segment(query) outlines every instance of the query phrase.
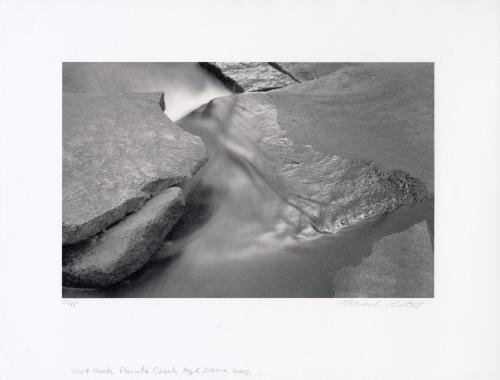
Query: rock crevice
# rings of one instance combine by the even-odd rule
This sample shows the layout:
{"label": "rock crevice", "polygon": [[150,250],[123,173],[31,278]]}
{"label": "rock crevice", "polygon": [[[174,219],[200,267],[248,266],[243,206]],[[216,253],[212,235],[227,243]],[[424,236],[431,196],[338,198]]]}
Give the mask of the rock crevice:
{"label": "rock crevice", "polygon": [[207,152],[201,139],[188,133],[177,126],[164,115],[165,101],[163,93],[92,94],[79,94],[64,93],[63,98],[63,279],[64,285],[92,287],[107,286],[120,281],[143,266],[154,253],[167,233],[185,211],[182,188],[208,159]]}
{"label": "rock crevice", "polygon": [[142,207],[145,201],[166,188],[174,186],[183,186],[208,159],[202,140],[184,131],[171,122],[161,111],[160,107],[163,97],[162,93],[144,94],[63,94],[63,244],[73,244],[91,237],[113,223]]}
{"label": "rock crevice", "polygon": [[184,198],[181,189],[173,187],[151,199],[138,211],[112,226],[101,235],[73,245],[68,245],[63,248],[63,283],[69,286],[100,287],[109,285],[119,282],[139,269],[146,263],[161,245],[164,238],[183,213],[184,209]]}
{"label": "rock crevice", "polygon": [[277,69],[270,64],[265,62],[205,62],[199,64],[215,76],[230,90],[235,93],[248,92],[263,92],[287,86],[299,82],[292,77]]}
{"label": "rock crevice", "polygon": [[268,62],[269,66],[270,65],[277,70],[289,76],[295,81],[301,84],[302,80],[300,80],[294,75],[283,67],[280,63],[274,62]]}

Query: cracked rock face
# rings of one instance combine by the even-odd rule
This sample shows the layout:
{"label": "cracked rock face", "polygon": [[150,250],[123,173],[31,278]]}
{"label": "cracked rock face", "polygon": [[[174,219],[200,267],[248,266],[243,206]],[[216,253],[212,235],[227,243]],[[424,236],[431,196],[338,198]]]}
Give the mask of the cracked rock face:
{"label": "cracked rock face", "polygon": [[119,282],[142,267],[151,257],[161,245],[164,238],[183,213],[184,207],[184,200],[181,188],[173,187],[157,195],[150,200],[137,212],[127,217],[110,228],[103,234],[83,242],[63,247],[63,284],[68,286],[91,287],[100,287],[109,285]]}
{"label": "cracked rock face", "polygon": [[345,267],[336,275],[334,289],[336,297],[382,297],[386,298],[397,297],[433,297],[433,248],[426,221],[414,225],[406,231],[388,236],[375,243],[371,255],[363,259],[357,266]]}
{"label": "cracked rock face", "polygon": [[268,63],[264,62],[212,62],[210,63],[201,63],[202,66],[217,77],[233,92],[247,92],[264,91],[284,87],[298,82],[290,76],[280,71]]}
{"label": "cracked rock face", "polygon": [[206,151],[201,139],[184,131],[169,120],[162,112],[162,93],[102,94],[76,94],[64,93],[63,101],[63,244],[73,244],[90,238],[143,206],[148,199],[172,186],[181,186],[194,175],[207,159]]}

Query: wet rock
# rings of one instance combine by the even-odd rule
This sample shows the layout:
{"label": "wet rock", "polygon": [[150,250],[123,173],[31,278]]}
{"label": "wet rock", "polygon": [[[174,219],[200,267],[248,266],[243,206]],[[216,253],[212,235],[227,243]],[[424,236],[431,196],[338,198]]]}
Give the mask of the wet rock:
{"label": "wet rock", "polygon": [[433,297],[433,249],[426,221],[415,224],[415,225],[403,232],[387,236],[374,244],[372,254],[362,260],[360,264],[354,267],[346,267],[337,273],[334,282],[334,297],[381,297],[385,298],[400,297]]}
{"label": "wet rock", "polygon": [[207,160],[206,150],[200,138],[191,135],[175,125],[162,113],[163,97],[162,93],[100,94],[76,94],[64,93],[63,101],[63,244],[72,244],[90,238],[127,215],[140,209],[149,198],[172,186],[182,186]]}
{"label": "wet rock", "polygon": [[264,91],[284,87],[298,82],[290,76],[278,70],[267,62],[212,62],[210,63],[201,63],[202,66],[218,78],[233,92],[247,92]]}
{"label": "wet rock", "polygon": [[386,169],[400,169],[421,180],[433,193],[434,181],[434,172],[433,67],[432,63],[370,63],[366,64],[347,65],[322,78],[269,92],[265,102],[274,108],[276,121],[293,142],[312,146],[315,151],[351,159],[366,159],[374,161],[378,167]]}
{"label": "wet rock", "polygon": [[99,236],[94,237],[87,241],[63,247],[63,283],[68,286],[89,287],[100,287],[109,285],[119,282],[142,267],[161,245],[162,241],[184,211],[184,200],[181,189],[173,187],[157,195],[147,202],[140,210],[114,225]]}
{"label": "wet rock", "polygon": [[271,65],[277,69],[291,76],[299,82],[305,82],[323,77],[333,73],[343,67],[357,65],[356,63],[327,62],[272,62]]}
{"label": "wet rock", "polygon": [[[375,217],[404,205],[413,204],[430,196],[423,183],[402,170],[383,170],[370,160],[348,159],[323,153],[292,139],[286,127],[279,122],[280,109],[273,100],[275,93],[248,93],[230,97],[218,98],[190,118],[199,116],[204,124],[201,133],[212,137],[206,139],[210,153],[213,157],[223,154],[237,169],[243,172],[260,191],[272,191],[278,201],[275,207],[265,207],[268,213],[281,216],[283,223],[277,227],[287,236],[289,229],[295,229],[304,237],[332,233],[366,219]],[[307,112],[300,115],[305,125],[311,117]],[[263,200],[270,197],[262,195]],[[212,119],[212,125],[206,121]]]}

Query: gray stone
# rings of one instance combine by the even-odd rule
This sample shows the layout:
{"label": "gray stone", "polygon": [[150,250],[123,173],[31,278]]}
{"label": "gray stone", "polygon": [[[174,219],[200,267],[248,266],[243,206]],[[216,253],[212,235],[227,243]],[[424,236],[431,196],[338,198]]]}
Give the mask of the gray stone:
{"label": "gray stone", "polygon": [[368,63],[343,66],[333,73],[319,79],[265,93],[270,97],[265,102],[275,109],[276,121],[294,142],[312,146],[315,151],[351,159],[371,159],[380,167],[386,169],[400,169],[423,181],[432,193],[434,186],[434,88],[433,63]]}
{"label": "gray stone", "polygon": [[72,244],[89,238],[131,213],[140,209],[149,198],[171,186],[182,186],[207,160],[206,150],[200,138],[191,135],[172,123],[162,112],[162,93],[100,94],[74,94],[64,93],[63,101],[63,244]]}
{"label": "gray stone", "polygon": [[[375,217],[404,205],[413,204],[430,196],[424,184],[401,170],[383,170],[369,160],[346,159],[318,151],[291,138],[286,124],[282,125],[279,119],[280,109],[273,100],[282,92],[249,93],[216,99],[199,113],[206,131],[210,131],[211,139],[207,138],[208,147],[212,155],[223,154],[237,167],[252,178],[252,182],[273,190],[282,202],[276,204],[278,209],[285,207],[282,216],[285,222],[284,229],[297,227],[303,237],[316,236],[320,233],[330,234],[362,220]],[[295,116],[301,119],[302,124],[309,123],[312,118],[308,112]],[[270,207],[265,207],[270,213],[278,212]],[[198,124],[193,119],[195,113],[191,117],[191,123]],[[213,120],[213,125],[206,124],[209,119]],[[363,152],[359,151],[358,155],[362,156]],[[294,225],[299,221],[299,226]]]}
{"label": "gray stone", "polygon": [[163,239],[183,213],[184,205],[184,200],[181,189],[173,187],[157,195],[147,202],[140,210],[114,225],[102,234],[87,241],[63,247],[63,283],[69,286],[92,287],[100,287],[109,285],[119,282],[142,267],[151,257],[161,245]]}
{"label": "gray stone", "polygon": [[291,76],[299,82],[305,82],[323,77],[333,73],[343,67],[357,65],[356,63],[328,62],[272,62],[271,65],[281,71]]}
{"label": "gray stone", "polygon": [[426,221],[414,225],[406,231],[388,236],[375,243],[371,255],[363,259],[359,265],[354,267],[346,267],[337,273],[334,282],[335,297],[381,297],[385,298],[400,297],[433,297],[433,270],[434,264],[433,249]]}
{"label": "gray stone", "polygon": [[217,77],[233,92],[246,92],[265,91],[287,86],[298,82],[292,78],[292,77],[278,70],[266,62],[215,62],[213,63],[201,63],[201,65]]}

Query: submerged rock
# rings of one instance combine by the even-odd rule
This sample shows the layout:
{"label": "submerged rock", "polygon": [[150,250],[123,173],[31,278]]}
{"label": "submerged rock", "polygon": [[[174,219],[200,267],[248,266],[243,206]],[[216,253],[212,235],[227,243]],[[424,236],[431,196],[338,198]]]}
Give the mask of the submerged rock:
{"label": "submerged rock", "polygon": [[374,244],[372,254],[362,260],[360,264],[354,267],[346,267],[337,274],[334,281],[334,297],[381,297],[385,298],[400,297],[433,297],[433,248],[426,221],[414,225],[406,231],[385,237]]}
{"label": "submerged rock", "polygon": [[149,198],[172,186],[182,186],[207,160],[206,150],[200,138],[187,133],[170,121],[163,113],[163,97],[162,93],[100,94],[76,94],[64,93],[63,101],[63,244],[73,244],[90,238],[127,215],[140,209]]}
{"label": "submerged rock", "polygon": [[101,236],[97,236],[87,241],[63,247],[63,283],[68,286],[91,287],[100,287],[109,285],[119,282],[142,267],[161,245],[164,238],[182,214],[184,209],[184,200],[181,189],[173,187],[157,195],[147,202],[142,209],[124,219],[108,229]]}
{"label": "submerged rock", "polygon": [[284,87],[298,82],[290,76],[280,71],[266,62],[216,62],[212,63],[201,63],[202,66],[218,78],[233,92],[247,92],[264,91]]}

